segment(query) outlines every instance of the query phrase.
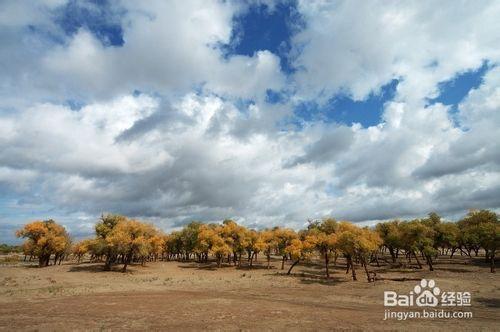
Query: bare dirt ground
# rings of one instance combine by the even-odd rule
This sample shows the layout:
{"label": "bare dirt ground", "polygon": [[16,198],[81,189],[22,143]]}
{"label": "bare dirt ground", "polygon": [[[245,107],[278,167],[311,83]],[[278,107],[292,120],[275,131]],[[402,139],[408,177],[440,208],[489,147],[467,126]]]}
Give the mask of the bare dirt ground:
{"label": "bare dirt ground", "polygon": [[[128,273],[102,271],[102,264],[97,264],[67,262],[59,266],[52,266],[42,269],[16,262],[0,264],[0,330],[7,330],[177,330],[400,330],[500,330],[500,276],[491,273],[480,257],[471,259],[458,256],[452,260],[443,260],[435,265],[436,271],[409,269],[389,269],[385,266],[373,267],[379,277],[394,279],[405,277],[416,280],[399,281],[387,280],[368,283],[362,271],[358,271],[358,281],[354,282],[345,273],[345,263],[340,259],[336,267],[332,267],[332,278],[326,281],[322,265],[313,263],[298,265],[289,277],[280,269],[278,259],[271,270],[258,265],[252,269],[227,266],[217,270],[214,264],[200,264],[193,262],[151,262],[145,266],[133,265]],[[388,289],[407,295],[421,278],[434,279],[441,290],[456,291],[469,291],[472,295],[472,319],[436,319],[384,320],[383,292]]]}

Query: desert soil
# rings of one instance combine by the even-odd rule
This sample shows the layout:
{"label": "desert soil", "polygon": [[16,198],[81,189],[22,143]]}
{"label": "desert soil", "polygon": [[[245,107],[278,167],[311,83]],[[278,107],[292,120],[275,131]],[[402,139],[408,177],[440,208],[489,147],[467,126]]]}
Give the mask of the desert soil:
{"label": "desert soil", "polygon": [[[0,330],[36,330],[43,331],[66,330],[274,330],[300,331],[309,330],[467,330],[500,330],[500,276],[492,274],[480,258],[469,259],[459,256],[450,261],[445,259],[436,264],[434,272],[409,268],[389,269],[385,266],[371,268],[377,272],[377,276],[389,279],[368,283],[364,274],[358,269],[358,281],[350,281],[350,275],[345,275],[345,263],[341,259],[333,269],[331,279],[326,280],[320,262],[298,265],[290,276],[280,269],[278,260],[273,261],[273,268],[269,270],[258,264],[254,268],[227,266],[217,269],[214,264],[200,264],[193,262],[150,262],[145,266],[133,265],[127,273],[116,271],[104,272],[101,264],[66,262],[61,265],[41,269],[25,263],[4,263],[0,265]],[[469,291],[472,295],[472,306],[468,308],[474,315],[469,319],[436,319],[384,320],[383,292],[388,289],[407,295],[421,278],[434,279],[442,291]],[[415,280],[394,281],[403,277]]]}

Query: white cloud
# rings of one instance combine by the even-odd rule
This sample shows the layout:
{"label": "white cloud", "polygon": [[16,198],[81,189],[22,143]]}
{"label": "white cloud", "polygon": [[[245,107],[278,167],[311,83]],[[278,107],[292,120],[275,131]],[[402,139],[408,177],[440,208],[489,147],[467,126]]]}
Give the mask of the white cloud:
{"label": "white cloud", "polygon": [[44,79],[49,79],[53,89],[76,98],[106,98],[117,93],[127,93],[137,89],[145,91],[157,91],[163,94],[183,94],[200,85],[213,92],[230,97],[254,99],[264,97],[267,89],[280,89],[284,82],[284,76],[281,72],[278,57],[268,51],[257,52],[254,56],[234,56],[224,59],[218,44],[229,44],[232,28],[232,16],[241,9],[231,3],[215,2],[207,2],[187,1],[172,3],[157,1],[140,4],[126,1],[122,3],[127,12],[122,20],[124,25],[124,45],[120,47],[106,47],[91,33],[82,29],[64,45],[58,46],[46,53],[43,59]]}
{"label": "white cloud", "polygon": [[306,28],[294,37],[294,44],[298,55],[294,63],[299,69],[296,76],[300,95],[327,99],[337,93],[346,93],[358,100],[364,99],[372,92],[377,93],[382,86],[394,78],[403,78],[398,88],[398,98],[410,102],[417,103],[437,92],[437,82],[452,78],[456,73],[479,67],[484,59],[500,59],[500,51],[496,45],[500,40],[498,32],[500,28],[497,18],[500,14],[500,5],[496,2],[464,2],[457,6],[454,2],[444,1],[438,3],[430,1],[421,1],[417,3],[409,3],[403,2],[386,6],[374,1],[299,1],[299,10],[306,18]]}
{"label": "white cloud", "polygon": [[[300,228],[308,217],[334,216],[359,221],[422,215],[434,209],[451,217],[470,207],[500,208],[500,161],[498,128],[500,124],[500,69],[494,65],[499,63],[498,3],[401,3],[388,7],[368,2],[301,2],[299,8],[306,21],[306,28],[293,38],[299,72],[286,76],[280,69],[280,58],[268,51],[260,51],[251,56],[223,56],[216,44],[230,41],[233,15],[245,9],[232,2],[147,2],[125,1],[118,3],[128,10],[121,18],[124,46],[104,46],[97,37],[84,28],[56,43],[45,35],[35,35],[22,29],[27,23],[41,24],[57,36],[62,34],[49,20],[50,7],[16,21],[0,20],[2,43],[0,85],[0,192],[8,194],[16,209],[50,207],[70,228],[82,233],[89,230],[89,220],[107,210],[147,218],[168,229],[191,219],[216,220],[232,216],[252,226],[287,225]],[[395,98],[384,105],[381,124],[367,128],[314,121],[304,122],[301,130],[288,126],[295,102],[302,100],[324,101],[340,91],[362,100],[395,77],[401,79]],[[439,92],[439,83],[485,62],[491,65],[482,85],[468,94],[458,107],[458,127],[450,115],[450,106],[426,103]],[[290,101],[271,105],[264,100],[267,88],[290,92]],[[86,101],[78,111],[67,107],[66,100]],[[33,51],[28,51],[31,41],[36,41]]]}

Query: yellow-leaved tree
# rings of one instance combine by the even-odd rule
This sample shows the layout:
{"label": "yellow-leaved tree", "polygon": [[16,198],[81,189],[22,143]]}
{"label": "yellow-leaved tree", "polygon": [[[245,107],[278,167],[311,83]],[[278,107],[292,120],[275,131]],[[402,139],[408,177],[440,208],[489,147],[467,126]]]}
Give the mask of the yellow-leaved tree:
{"label": "yellow-leaved tree", "polygon": [[228,219],[223,221],[223,224],[220,230],[220,233],[223,238],[228,246],[232,249],[233,259],[234,266],[238,261],[238,266],[241,266],[241,256],[245,251],[246,237],[247,229],[233,221]]}
{"label": "yellow-leaved tree", "polygon": [[135,220],[126,220],[117,223],[108,235],[106,239],[107,244],[111,249],[111,251],[116,253],[121,256],[123,267],[122,271],[126,273],[127,266],[134,260],[139,261],[143,264],[148,256],[152,253],[152,248],[151,239],[159,233],[152,225],[143,223]]}
{"label": "yellow-leaved tree", "polygon": [[19,237],[26,238],[25,248],[29,248],[30,253],[34,256],[38,257],[40,267],[48,266],[52,255],[54,255],[54,264],[67,253],[71,245],[71,241],[69,236],[64,227],[56,223],[53,219],[42,221],[35,221],[27,224],[21,229],[16,232],[16,236]]}
{"label": "yellow-leaved tree", "polygon": [[277,249],[277,253],[282,257],[282,261],[281,268],[283,271],[285,262],[289,255],[286,248],[293,242],[291,241],[298,238],[297,233],[293,229],[276,227],[273,231],[274,231],[274,235]]}
{"label": "yellow-leaved tree", "polygon": [[89,253],[94,241],[95,240],[89,239],[85,239],[74,244],[72,248],[72,252],[75,257],[77,258],[77,262],[80,263],[81,260],[85,254]]}
{"label": "yellow-leaved tree", "polygon": [[300,238],[293,238],[285,249],[285,251],[291,258],[293,262],[289,269],[287,272],[288,276],[294,267],[302,260],[308,259],[313,253],[315,248],[316,243],[315,242],[315,238],[311,236],[306,235]]}
{"label": "yellow-leaved tree", "polygon": [[367,228],[361,228],[349,222],[340,222],[337,231],[337,240],[336,245],[337,249],[341,251],[347,260],[347,273],[351,270],[353,280],[357,280],[355,267],[354,263],[354,259],[357,259],[364,266],[368,281],[372,281],[373,279],[368,270],[367,266],[370,255],[376,252],[382,244],[382,241],[379,235],[374,231]]}
{"label": "yellow-leaved tree", "polygon": [[265,230],[261,232],[260,231],[259,242],[260,249],[266,257],[267,259],[267,269],[270,269],[270,265],[271,255],[274,250],[276,250],[277,246],[277,239],[273,230]]}
{"label": "yellow-leaved tree", "polygon": [[313,243],[316,249],[324,260],[326,277],[328,278],[330,277],[329,270],[329,265],[330,257],[331,253],[334,253],[336,258],[335,246],[337,241],[337,237],[335,233],[337,229],[337,222],[333,219],[329,218],[319,222],[310,222],[310,223],[306,232],[309,238],[309,242]]}

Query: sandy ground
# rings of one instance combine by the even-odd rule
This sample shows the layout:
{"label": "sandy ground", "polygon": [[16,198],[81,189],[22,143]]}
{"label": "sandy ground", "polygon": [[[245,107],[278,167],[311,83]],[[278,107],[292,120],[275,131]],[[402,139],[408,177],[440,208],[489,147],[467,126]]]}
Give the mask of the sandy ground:
{"label": "sandy ground", "polygon": [[0,264],[0,329],[5,330],[189,330],[405,330],[500,330],[500,276],[491,274],[480,258],[470,260],[459,256],[451,261],[445,260],[435,265],[436,271],[408,269],[389,269],[385,266],[373,267],[379,277],[394,279],[404,277],[413,279],[432,278],[443,291],[469,291],[472,295],[472,306],[468,308],[474,314],[472,319],[436,319],[384,320],[383,292],[389,289],[405,295],[419,282],[415,280],[400,281],[386,280],[368,283],[362,271],[358,271],[359,281],[353,282],[345,272],[345,263],[340,260],[337,267],[332,267],[332,278],[326,281],[322,265],[313,263],[297,266],[290,277],[280,270],[277,259],[271,271],[259,265],[252,269],[227,266],[217,270],[213,264],[200,264],[193,262],[158,262],[132,266],[128,273],[102,271],[102,264],[75,263],[71,262],[42,269],[17,263]]}

